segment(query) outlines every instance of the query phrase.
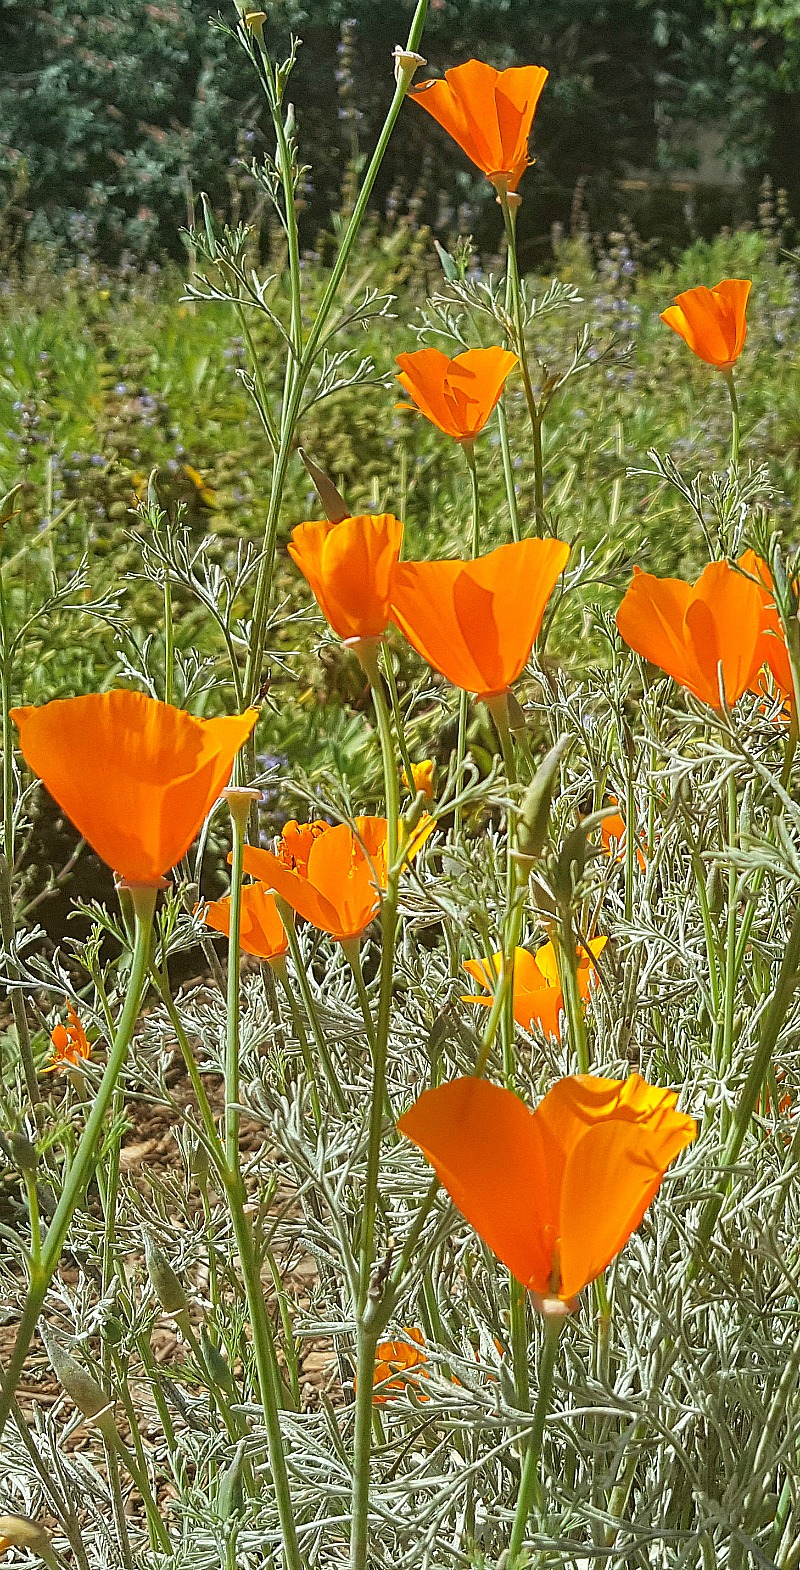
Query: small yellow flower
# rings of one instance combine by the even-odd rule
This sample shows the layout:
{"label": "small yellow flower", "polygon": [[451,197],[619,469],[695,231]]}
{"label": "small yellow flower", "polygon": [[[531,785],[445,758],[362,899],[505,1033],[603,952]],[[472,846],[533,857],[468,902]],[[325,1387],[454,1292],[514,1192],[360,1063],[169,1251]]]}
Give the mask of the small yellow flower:
{"label": "small yellow flower", "polygon": [[[417,764],[412,764],[412,778],[413,790],[415,794],[422,793],[428,801],[434,798],[434,786],[435,764],[433,760],[427,759]],[[402,773],[402,782],[406,789],[411,789],[405,769]]]}

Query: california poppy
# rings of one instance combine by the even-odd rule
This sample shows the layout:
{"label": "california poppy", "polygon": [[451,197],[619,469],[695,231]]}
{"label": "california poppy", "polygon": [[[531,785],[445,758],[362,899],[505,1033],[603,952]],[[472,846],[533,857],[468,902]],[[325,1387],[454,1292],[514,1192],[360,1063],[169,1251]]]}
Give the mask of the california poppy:
{"label": "california poppy", "polygon": [[471,160],[500,191],[515,191],[530,161],[528,139],[539,99],[549,73],[541,66],[514,67],[501,71],[474,59],[446,72],[443,80],[421,82],[410,94],[453,138]]}
{"label": "california poppy", "polygon": [[505,691],[522,672],[540,628],[545,606],[569,556],[569,546],[557,539],[529,539],[505,545],[470,562],[451,560],[400,563],[394,575],[392,617],[411,645],[433,667],[456,686],[485,698]]}
{"label": "california poppy", "polygon": [[403,524],[391,514],[349,516],[336,524],[326,520],[302,523],[293,530],[289,553],[307,579],[328,623],[342,639],[380,638],[390,619],[392,579],[402,543]]}
{"label": "california poppy", "polygon": [[[261,882],[241,887],[240,946],[244,952],[270,962],[285,955],[288,949],[288,938],[273,896]],[[204,923],[220,933],[229,935],[231,899],[227,896],[198,907],[198,913]]]}
{"label": "california poppy", "polygon": [[751,550],[747,550],[739,560],[739,566],[747,573],[758,580],[761,591],[762,609],[762,620],[761,663],[768,665],[776,686],[785,700],[794,701],[794,689],[789,654],[783,627],[777,609],[774,597],[772,576],[766,562]]}
{"label": "california poppy", "polygon": [[725,279],[713,288],[699,286],[677,295],[674,304],[661,313],[661,319],[682,337],[697,357],[723,371],[728,371],[737,360],[744,346],[747,328],[746,311],[752,281],[744,279]]}
{"label": "california poppy", "polygon": [[434,792],[435,764],[433,760],[427,759],[412,765],[412,778],[410,783],[405,770],[402,771],[401,780],[406,789],[411,790],[415,793],[422,793],[427,800],[433,800]]}
{"label": "california poppy", "polygon": [[101,858],[123,879],[132,884],[159,885],[165,872],[182,858],[229,779],[236,753],[252,731],[259,714],[255,707],[237,716],[201,719],[135,691],[115,690],[10,711],[19,730],[22,755],[68,817]]}
{"label": "california poppy", "polygon": [[278,855],[256,847],[244,846],[244,870],[271,888],[299,915],[340,941],[347,941],[360,935],[379,912],[381,892],[387,881],[387,823],[385,818],[361,817],[356,819],[356,834],[347,824],[325,825],[310,843],[306,860],[292,868]]}
{"label": "california poppy", "polygon": [[[609,857],[615,855],[618,860],[624,860],[626,852],[626,827],[625,822],[620,812],[605,815],[601,825],[601,842],[603,850]],[[636,854],[639,866],[643,872],[646,868],[646,859],[641,847],[637,845]],[[618,806],[616,798],[611,798],[611,805]]]}
{"label": "california poppy", "polygon": [[60,1022],[51,1031],[52,1059],[43,1072],[49,1073],[91,1058],[91,1049],[81,1022],[73,1003],[67,1002],[67,1025]]}
{"label": "california poppy", "polygon": [[730,706],[749,688],[765,657],[762,638],[763,600],[761,588],[721,560],[707,565],[694,586],[678,579],[662,578],[634,569],[633,579],[616,614],[617,628],[629,647],[668,673],[679,684],[715,709],[720,709],[719,666],[726,700]]}
{"label": "california poppy", "polygon": [[[513,984],[513,1009],[515,1022],[529,1032],[535,1023],[548,1035],[560,1038],[560,1016],[564,1006],[556,955],[553,943],[547,942],[534,953],[520,947],[515,950]],[[462,1001],[490,1006],[495,983],[501,972],[502,954],[497,952],[490,959],[466,960],[464,967],[473,979],[491,995],[466,995]],[[588,999],[591,984],[596,975],[593,959],[601,953],[607,941],[605,936],[588,940],[589,955],[582,949],[578,961],[578,983],[580,995],[584,1000]]]}
{"label": "california poppy", "polygon": [[451,359],[434,347],[396,356],[401,370],[397,378],[413,400],[411,404],[397,404],[400,409],[417,408],[444,433],[460,441],[471,441],[482,430],[499,400],[507,377],[518,361],[517,355],[498,347],[471,349]]}
{"label": "california poppy", "polygon": [[623,1081],[586,1075],[560,1079],[532,1113],[517,1096],[478,1077],[464,1077],[425,1092],[399,1120],[398,1129],[421,1149],[459,1210],[517,1279],[541,1299],[557,1299],[571,1308],[578,1293],[604,1270],[640,1223],[670,1163],[696,1135],[695,1120],[676,1111],[676,1094],[650,1086],[636,1073]]}
{"label": "california poppy", "polygon": [[[420,1329],[413,1327],[403,1329],[404,1339],[387,1340],[378,1343],[373,1377],[374,1401],[379,1404],[385,1404],[395,1393],[402,1393],[408,1383],[416,1385],[420,1376],[428,1377],[423,1333]],[[429,1398],[420,1391],[419,1399],[424,1402]],[[408,1376],[411,1370],[417,1371],[413,1378]]]}

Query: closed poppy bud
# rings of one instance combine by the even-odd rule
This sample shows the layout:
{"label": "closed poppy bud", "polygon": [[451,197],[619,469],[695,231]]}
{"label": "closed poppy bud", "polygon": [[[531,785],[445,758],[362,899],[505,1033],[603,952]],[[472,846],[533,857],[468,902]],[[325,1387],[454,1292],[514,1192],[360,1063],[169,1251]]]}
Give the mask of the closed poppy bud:
{"label": "closed poppy bud", "polygon": [[517,355],[498,347],[467,351],[451,359],[434,347],[396,356],[401,369],[398,379],[412,400],[412,404],[397,404],[400,409],[417,408],[444,433],[459,441],[471,442],[484,427],[499,400],[507,377],[518,362]]}
{"label": "closed poppy bud", "polygon": [[747,328],[746,311],[752,281],[743,279],[725,279],[713,288],[699,286],[678,295],[674,304],[661,313],[661,319],[682,337],[697,357],[723,371],[729,370],[739,357],[745,342]]}
{"label": "closed poppy bud", "polygon": [[544,1312],[574,1307],[577,1295],[605,1269],[640,1223],[672,1160],[696,1137],[696,1121],[676,1111],[676,1094],[651,1086],[636,1073],[621,1081],[589,1075],[567,1077],[557,1082],[532,1113],[516,1095],[481,1078],[465,1077],[425,1092],[399,1120],[398,1130],[420,1148],[460,1211],[497,1256],[532,1293]]}
{"label": "closed poppy bud", "polygon": [[56,1334],[40,1321],[39,1332],[55,1375],[66,1393],[85,1418],[94,1419],[107,1410],[110,1404],[110,1397],[81,1363],[71,1353]]}
{"label": "closed poppy bud", "polygon": [[562,760],[572,744],[572,739],[562,735],[542,761],[524,795],[516,831],[515,854],[523,873],[527,873],[532,863],[541,856],[546,838],[553,796]]}
{"label": "closed poppy bud", "polygon": [[10,711],[20,733],[20,747],[25,759],[84,838],[117,875],[132,884],[159,886],[165,873],[183,857],[230,777],[235,756],[253,729],[259,712],[253,708],[238,716],[200,719],[139,692],[115,690]]}
{"label": "closed poppy bud", "polygon": [[148,1276],[161,1308],[165,1313],[176,1315],[184,1313],[188,1307],[188,1299],[179,1278],[155,1239],[149,1231],[144,1231],[145,1260]]}
{"label": "closed poppy bud", "polygon": [[527,539],[501,547],[472,561],[445,560],[401,563],[394,574],[392,617],[411,645],[431,666],[458,687],[484,698],[503,693],[520,675],[528,659],[548,601],[569,557],[569,546],[558,539]]}
{"label": "closed poppy bud", "polygon": [[289,553],[305,576],[329,625],[343,640],[380,638],[390,620],[394,569],[398,561],[403,533],[403,524],[390,514],[347,517],[335,525],[328,520],[302,523],[293,530]]}
{"label": "closed poppy bud", "polygon": [[402,782],[406,789],[412,789],[417,794],[422,794],[426,800],[432,800],[434,796],[434,787],[435,765],[432,760],[428,759],[416,764],[412,764],[412,779],[410,783],[404,769],[402,773]]}
{"label": "closed poppy bud", "polygon": [[726,703],[732,706],[751,685],[764,659],[763,620],[763,595],[759,585],[722,561],[709,563],[693,586],[679,579],[661,578],[637,570],[616,615],[617,627],[624,641],[637,653],[660,667],[697,698],[717,710],[721,709],[720,674]]}
{"label": "closed poppy bud", "polygon": [[444,79],[421,82],[411,95],[452,137],[472,161],[500,191],[515,191],[530,162],[528,140],[539,99],[549,73],[541,66],[515,67],[502,71],[473,59],[445,73]]}

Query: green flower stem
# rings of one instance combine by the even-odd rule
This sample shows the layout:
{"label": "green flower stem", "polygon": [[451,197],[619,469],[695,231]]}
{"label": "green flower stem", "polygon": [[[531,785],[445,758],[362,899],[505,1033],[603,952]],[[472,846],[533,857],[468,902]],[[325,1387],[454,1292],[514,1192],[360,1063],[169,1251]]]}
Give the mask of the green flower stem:
{"label": "green flower stem", "polygon": [[[724,1004],[722,1052],[722,1070],[730,1068],[733,1053],[734,1013],[738,974],[737,967],[737,905],[738,879],[735,866],[732,861],[728,871],[727,920],[725,959]],[[731,850],[735,851],[738,845],[738,803],[735,777],[731,773],[727,782],[728,839]]]}
{"label": "green flower stem", "polygon": [[730,467],[732,475],[738,474],[739,458],[740,428],[740,417],[738,399],[732,369],[722,372],[729,394],[731,409],[731,438]]}
{"label": "green flower stem", "polygon": [[328,1086],[338,1111],[343,1114],[346,1110],[346,1102],[332,1061],[324,1031],[317,1012],[296,930],[293,909],[276,893],[276,902],[286,933],[300,992]]}
{"label": "green flower stem", "polygon": [[259,1390],[267,1435],[268,1454],[282,1536],[285,1570],[304,1570],[295,1524],[279,1414],[279,1393],[281,1384],[273,1333],[267,1309],[249,1220],[245,1210],[247,1196],[241,1174],[227,1173],[225,1184],[245,1289],[255,1354]]}
{"label": "green flower stem", "polygon": [[515,1393],[518,1407],[524,1411],[530,1410],[529,1353],[529,1320],[526,1290],[510,1270],[508,1274],[509,1296],[509,1322]]}
{"label": "green flower stem", "polygon": [[364,980],[360,954],[360,938],[356,937],[342,941],[341,946],[350,966],[355,982],[360,1006],[371,1051],[374,1057],[376,1043],[374,1023],[369,999]]}
{"label": "green flower stem", "polygon": [[589,1073],[589,1060],[587,1034],[583,1006],[578,984],[578,958],[571,912],[567,907],[560,909],[556,940],[558,968],[568,1026],[570,1042],[577,1059],[578,1073],[583,1074]]}
{"label": "green flower stem", "polygon": [[289,978],[285,960],[282,955],[270,961],[271,967],[279,979],[288,1004],[293,1026],[301,1051],[308,1080],[313,1114],[316,1127],[321,1126],[321,1111],[314,1063],[303,1018]]}
{"label": "green flower stem", "polygon": [[[284,393],[279,443],[276,455],[263,543],[263,553],[256,584],[244,685],[246,705],[252,704],[259,689],[262,655],[275,559],[277,532],[288,466],[293,452],[296,425],[301,412],[304,389],[322,342],[336,298],[367,209],[368,203],[396,122],[412,81],[413,71],[400,70],[393,98],[344,235],[314,322],[298,361],[287,364],[287,381]],[[427,16],[428,0],[418,0],[409,32],[406,50],[411,55],[418,49]],[[286,210],[293,206],[293,193],[290,184],[285,188]],[[251,739],[248,756],[255,751]]]}
{"label": "green flower stem", "polygon": [[382,753],[387,824],[387,884],[381,907],[382,944],[378,1016],[373,1039],[373,1079],[368,1131],[367,1164],[362,1211],[357,1304],[357,1371],[351,1511],[350,1570],[366,1570],[369,1560],[369,1497],[373,1427],[373,1389],[376,1348],[380,1331],[382,1286],[373,1279],[375,1230],[384,1111],[388,1091],[386,1075],[398,917],[399,887],[402,861],[398,853],[399,799],[397,763],[393,743],[391,720],[374,642],[363,642],[356,650],[371,684]]}
{"label": "green flower stem", "polygon": [[90,1113],[66,1177],[59,1202],[47,1230],[38,1267],[31,1267],[28,1290],[11,1356],[3,1377],[0,1395],[0,1435],[3,1430],[45,1297],[57,1267],[75,1209],[82,1199],[94,1166],[104,1121],[128,1053],[149,968],[153,919],[157,890],[152,887],[138,886],[131,889],[135,912],[135,936],[133,957],[124,1005],[107,1064]]}
{"label": "green flower stem", "polygon": [[542,1509],[544,1496],[540,1475],[540,1462],[546,1420],[552,1396],[552,1383],[555,1360],[564,1320],[562,1315],[546,1315],[544,1321],[544,1337],[538,1371],[538,1389],[531,1432],[527,1440],[524,1464],[508,1553],[508,1570],[519,1570],[529,1517],[533,1507]]}
{"label": "green flower stem", "polygon": [[165,565],[164,572],[164,617],[165,639],[165,682],[164,686],[165,702],[171,705],[173,701],[174,683],[174,629],[172,595],[172,588],[169,567]]}
{"label": "green flower stem", "polygon": [[515,325],[515,349],[518,357],[531,424],[533,441],[534,499],[537,533],[543,532],[544,510],[542,428],[542,416],[534,393],[529,369],[523,317],[521,285],[516,242],[516,204],[501,187],[497,191],[502,210],[507,240],[508,276],[512,312]]}
{"label": "green flower stem", "polygon": [[635,816],[636,810],[632,767],[629,763],[626,779],[626,794],[625,813],[626,817],[625,836],[625,875],[624,920],[629,924],[633,921],[633,899],[638,835],[636,831]]}
{"label": "green flower stem", "polygon": [[413,764],[408,747],[396,680],[390,650],[384,646],[382,653],[382,666],[389,692],[396,739],[410,794],[414,797]]}
{"label": "green flower stem", "polygon": [[512,539],[515,543],[521,540],[518,507],[513,472],[513,465],[508,428],[508,423],[504,403],[504,394],[497,406],[498,425],[500,434],[503,469]]}
{"label": "green flower stem", "polygon": [[[14,808],[14,776],[13,772],[14,740],[10,710],[12,706],[11,682],[14,647],[10,638],[2,566],[0,566],[0,721],[2,727],[2,781],[3,797],[2,810],[3,848],[0,857],[0,933],[12,980],[18,973],[11,960],[15,936],[13,881],[15,861]],[[28,1097],[33,1106],[41,1100],[31,1043],[30,1033],[23,994],[16,985],[9,989],[14,1022]]]}
{"label": "green flower stem", "polygon": [[776,985],[762,1025],[760,1041],[749,1069],[721,1160],[722,1173],[715,1191],[705,1203],[698,1226],[695,1246],[688,1274],[690,1280],[696,1275],[729,1188],[729,1171],[737,1160],[771,1064],[775,1047],[800,977],[800,906],[797,907],[784,953]]}
{"label": "green flower stem", "polygon": [[[473,442],[467,441],[461,443],[469,470],[471,483],[471,555],[473,560],[479,555],[480,502],[477,470],[475,462]],[[469,692],[461,690],[459,700],[457,742],[457,767],[459,772],[466,758],[469,711]],[[456,837],[460,834],[462,823],[462,807],[457,804],[454,815],[454,830]]]}
{"label": "green flower stem", "polygon": [[258,798],[258,792],[233,788],[224,792],[229,808],[233,832],[228,953],[225,1070],[225,1157],[230,1173],[239,1173],[239,1141],[240,1115],[238,1110],[239,1094],[240,1014],[240,943],[244,837],[247,820],[253,800]]}

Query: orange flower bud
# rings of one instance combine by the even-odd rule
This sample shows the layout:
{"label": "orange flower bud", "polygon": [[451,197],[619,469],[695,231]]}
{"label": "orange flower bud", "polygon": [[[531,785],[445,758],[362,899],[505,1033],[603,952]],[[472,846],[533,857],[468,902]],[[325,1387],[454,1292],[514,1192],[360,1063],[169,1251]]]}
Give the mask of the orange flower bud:
{"label": "orange flower bud", "polygon": [[699,286],[677,295],[674,304],[661,313],[661,319],[681,337],[697,357],[723,371],[729,370],[741,354],[746,336],[746,310],[752,283],[745,279],[725,279],[713,288]]}

